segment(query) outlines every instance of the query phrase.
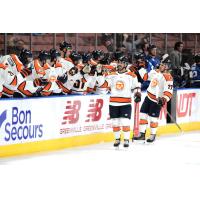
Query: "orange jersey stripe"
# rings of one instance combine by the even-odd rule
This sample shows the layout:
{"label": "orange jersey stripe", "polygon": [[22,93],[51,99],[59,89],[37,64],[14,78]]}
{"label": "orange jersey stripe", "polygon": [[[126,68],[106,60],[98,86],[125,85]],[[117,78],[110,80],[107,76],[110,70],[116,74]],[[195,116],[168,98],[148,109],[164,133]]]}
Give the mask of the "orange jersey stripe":
{"label": "orange jersey stripe", "polygon": [[71,58],[64,58],[65,60],[70,62],[73,63],[73,62]]}
{"label": "orange jersey stripe", "polygon": [[110,102],[124,103],[131,103],[131,98],[119,97],[110,97]]}
{"label": "orange jersey stripe", "polygon": [[88,82],[87,81],[84,77],[80,80],[84,83]]}
{"label": "orange jersey stripe", "polygon": [[71,92],[69,89],[64,86],[62,82],[57,80],[56,82],[59,88],[62,89],[62,93],[63,91],[66,95],[67,94]]}
{"label": "orange jersey stripe", "polygon": [[43,88],[43,92],[44,90],[48,91],[51,87],[52,83],[50,82]]}
{"label": "orange jersey stripe", "polygon": [[140,120],[139,124],[143,125],[144,124],[148,124],[148,121],[145,119],[140,119]]}
{"label": "orange jersey stripe", "polygon": [[23,94],[27,96],[32,96],[32,93],[28,90],[24,90],[25,86],[26,86],[26,82],[25,81],[23,82],[18,86],[18,90]]}
{"label": "orange jersey stripe", "polygon": [[17,85],[17,77],[15,75],[14,78],[10,84],[10,85],[15,86]]}
{"label": "orange jersey stripe", "polygon": [[131,72],[127,72],[129,73],[125,73],[135,78],[136,77],[135,73]]}
{"label": "orange jersey stripe", "polygon": [[13,95],[14,93],[15,92],[11,90],[4,86],[3,87],[3,92],[9,95]]}
{"label": "orange jersey stripe", "polygon": [[55,67],[55,68],[62,67],[62,64],[60,62],[56,62]]}
{"label": "orange jersey stripe", "polygon": [[103,65],[103,68],[111,70],[115,69],[113,66],[109,65]]}
{"label": "orange jersey stripe", "polygon": [[51,95],[52,92],[42,91],[41,94],[43,96],[47,96]]}
{"label": "orange jersey stripe", "polygon": [[149,80],[148,79],[148,75],[149,74],[145,73],[143,79],[145,81]]}
{"label": "orange jersey stripe", "polygon": [[130,131],[130,126],[123,126],[122,129],[125,133],[126,132]]}
{"label": "orange jersey stripe", "polygon": [[120,131],[120,127],[113,127],[113,132],[117,132]]}
{"label": "orange jersey stripe", "polygon": [[0,63],[0,68],[4,69],[5,70],[7,68],[4,64]]}
{"label": "orange jersey stripe", "polygon": [[103,85],[100,86],[100,88],[108,88],[108,82],[106,80],[103,84]]}
{"label": "orange jersey stripe", "polygon": [[151,122],[150,125],[151,128],[157,128],[158,126],[158,122]]}
{"label": "orange jersey stripe", "polygon": [[41,67],[38,60],[36,60],[38,59],[34,60],[34,67],[37,74],[45,75],[45,71],[44,71],[43,67]]}
{"label": "orange jersey stripe", "polygon": [[17,71],[19,72],[23,69],[23,65],[19,60],[15,54],[11,54],[10,56],[11,56],[13,60],[16,65]]}
{"label": "orange jersey stripe", "polygon": [[172,74],[167,73],[163,73],[163,75],[166,81],[172,81],[173,79],[171,75]]}
{"label": "orange jersey stripe", "polygon": [[156,96],[152,94],[149,92],[147,92],[147,95],[152,99],[156,101],[157,101],[157,100]]}
{"label": "orange jersey stripe", "polygon": [[172,93],[171,93],[167,91],[165,91],[164,94],[165,95],[170,98],[172,97]]}
{"label": "orange jersey stripe", "polygon": [[24,69],[20,72],[24,78],[30,75],[32,72],[30,69],[26,68]]}

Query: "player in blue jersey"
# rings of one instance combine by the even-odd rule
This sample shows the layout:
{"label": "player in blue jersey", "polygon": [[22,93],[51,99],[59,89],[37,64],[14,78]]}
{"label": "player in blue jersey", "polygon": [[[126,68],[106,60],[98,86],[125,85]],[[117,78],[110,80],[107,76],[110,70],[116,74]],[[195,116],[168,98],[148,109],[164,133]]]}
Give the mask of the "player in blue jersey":
{"label": "player in blue jersey", "polygon": [[192,65],[190,74],[191,82],[190,80],[191,86],[191,87],[196,88],[200,88],[200,54],[196,54],[198,55],[195,55],[194,60],[195,60],[195,64]]}

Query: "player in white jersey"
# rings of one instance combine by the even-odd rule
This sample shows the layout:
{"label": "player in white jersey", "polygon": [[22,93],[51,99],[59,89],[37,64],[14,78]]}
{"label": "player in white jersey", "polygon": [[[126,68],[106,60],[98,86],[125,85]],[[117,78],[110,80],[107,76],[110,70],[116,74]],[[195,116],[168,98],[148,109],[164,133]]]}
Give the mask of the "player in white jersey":
{"label": "player in white jersey", "polygon": [[117,147],[120,145],[120,133],[121,127],[124,134],[124,147],[128,147],[129,145],[130,133],[130,121],[132,108],[131,107],[132,96],[132,92],[134,92],[134,98],[135,102],[139,102],[141,100],[140,83],[139,83],[135,74],[131,72],[128,72],[126,68],[128,64],[128,60],[126,57],[122,56],[118,61],[117,71],[112,73],[108,75],[106,79],[108,83],[108,87],[110,88],[110,98],[109,109],[110,117],[112,121],[113,129],[113,131],[115,135],[115,141],[114,146]]}
{"label": "player in white jersey", "polygon": [[148,79],[150,82],[149,88],[148,86],[147,91],[147,95],[141,107],[140,114],[140,124],[139,128],[140,132],[138,136],[133,138],[135,139],[133,140],[145,140],[145,136],[148,123],[148,119],[149,119],[151,132],[150,137],[145,141],[149,142],[153,142],[154,141],[156,137],[156,133],[158,125],[158,120],[160,113],[161,108],[172,98],[173,90],[173,80],[171,75],[168,71],[167,73],[169,58],[168,54],[163,57],[163,59],[159,65],[159,69],[155,70],[151,70],[148,74]]}
{"label": "player in white jersey", "polygon": [[32,52],[30,50],[26,49],[22,49],[19,56],[19,59],[22,63],[25,69],[26,68],[27,68],[30,62],[31,63],[33,59],[33,57]]}
{"label": "player in white jersey", "polygon": [[8,67],[1,63],[0,64],[0,78],[1,76],[0,81],[0,99],[2,96],[3,88],[3,84],[4,84],[7,78],[7,71],[6,70]]}
{"label": "player in white jersey", "polygon": [[70,56],[70,58],[72,61],[74,65],[66,74],[66,78],[60,79],[59,79],[57,83],[59,83],[60,87],[61,89],[62,87],[62,93],[65,94],[70,94],[68,93],[77,94],[85,94],[86,92],[86,83],[85,85],[86,80],[84,80],[83,73],[82,75],[81,70],[83,65],[82,63],[82,59],[81,55],[75,52],[73,52]]}
{"label": "player in white jersey", "polygon": [[17,88],[17,90],[15,94],[15,97],[24,97],[41,96],[40,91],[42,91],[43,87],[47,85],[48,83],[48,81],[44,79],[45,71],[49,66],[48,62],[46,61],[50,59],[49,53],[45,51],[41,51],[39,54],[38,58],[29,63],[28,66],[21,71],[20,74],[23,78],[21,82],[19,84]]}
{"label": "player in white jersey", "polygon": [[13,54],[9,55],[6,55],[1,58],[1,63],[7,67],[4,69],[7,74],[5,81],[4,79],[3,90],[3,96],[6,97],[13,97],[14,92],[16,91],[19,80],[18,80],[17,76],[21,71],[24,67],[22,63],[19,59],[17,55]]}

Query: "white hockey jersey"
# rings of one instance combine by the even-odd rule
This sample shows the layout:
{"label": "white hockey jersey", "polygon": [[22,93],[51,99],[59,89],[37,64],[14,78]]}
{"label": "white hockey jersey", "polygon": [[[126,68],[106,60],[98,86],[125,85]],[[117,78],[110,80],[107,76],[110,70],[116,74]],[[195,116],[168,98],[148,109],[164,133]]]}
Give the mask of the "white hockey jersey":
{"label": "white hockey jersey", "polygon": [[61,64],[62,68],[62,72],[61,76],[67,72],[72,68],[74,67],[74,64],[71,62],[63,58],[59,58],[58,62]]}
{"label": "white hockey jersey", "polygon": [[[18,86],[17,91],[18,92],[24,97],[29,97],[33,95],[36,91],[41,90],[42,90],[43,85],[42,87],[41,82],[41,78],[43,78],[45,74],[45,67],[42,67],[39,62],[37,58],[30,63],[28,64],[27,68],[23,69],[20,73],[21,76],[23,76],[23,78]],[[46,69],[48,67],[47,65]]]}
{"label": "white hockey jersey", "polygon": [[157,102],[158,97],[164,97],[168,101],[170,100],[173,94],[173,79],[170,73],[162,73],[158,70],[151,70],[148,74],[148,79],[150,82],[150,84],[148,88],[147,87],[147,91],[148,99],[149,97],[152,101]]}
{"label": "white hockey jersey", "polygon": [[9,97],[12,97],[17,88],[18,84],[19,84],[19,80],[18,76],[21,71],[24,67],[20,60],[19,59],[15,54],[10,54],[12,55],[8,55],[1,57],[1,63],[5,66],[4,71],[4,72],[6,75],[5,80],[4,78],[3,90],[3,94]]}
{"label": "white hockey jersey", "polygon": [[141,85],[140,84],[137,79],[137,77],[134,73],[130,72],[126,72],[121,74],[117,72],[113,72],[106,77],[106,79],[108,83],[108,87],[110,88],[110,94],[111,92],[110,99],[110,105],[117,106],[122,105],[126,105],[131,103],[132,99],[132,91],[135,89],[140,88]]}

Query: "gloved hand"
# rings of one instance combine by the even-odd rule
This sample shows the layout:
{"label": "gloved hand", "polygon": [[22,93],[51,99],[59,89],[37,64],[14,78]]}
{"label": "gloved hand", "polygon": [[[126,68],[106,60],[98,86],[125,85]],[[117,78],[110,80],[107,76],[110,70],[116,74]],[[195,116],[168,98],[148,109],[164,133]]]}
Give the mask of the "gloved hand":
{"label": "gloved hand", "polygon": [[57,80],[61,81],[62,83],[66,83],[68,78],[67,74],[66,73],[62,76],[58,76]]}
{"label": "gloved hand", "polygon": [[157,101],[158,105],[160,105],[161,107],[164,106],[167,101],[164,97],[158,97],[158,103]]}
{"label": "gloved hand", "polygon": [[141,93],[140,92],[136,92],[134,96],[134,102],[137,103],[141,101]]}

